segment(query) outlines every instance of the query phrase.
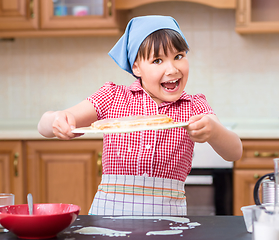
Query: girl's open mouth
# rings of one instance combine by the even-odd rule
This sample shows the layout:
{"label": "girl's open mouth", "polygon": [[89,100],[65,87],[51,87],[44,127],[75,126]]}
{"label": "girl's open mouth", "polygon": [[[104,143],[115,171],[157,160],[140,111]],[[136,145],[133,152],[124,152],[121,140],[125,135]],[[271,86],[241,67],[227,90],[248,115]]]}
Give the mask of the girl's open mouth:
{"label": "girl's open mouth", "polygon": [[171,91],[175,90],[179,85],[180,81],[180,79],[176,79],[176,80],[169,81],[167,82],[161,83],[161,86],[165,88],[166,90]]}

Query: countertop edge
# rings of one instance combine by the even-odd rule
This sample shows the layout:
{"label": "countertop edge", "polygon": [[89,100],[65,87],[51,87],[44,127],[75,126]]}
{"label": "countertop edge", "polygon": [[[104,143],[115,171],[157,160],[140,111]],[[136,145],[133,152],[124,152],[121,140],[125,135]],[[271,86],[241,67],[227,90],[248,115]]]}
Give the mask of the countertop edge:
{"label": "countertop edge", "polygon": [[[53,140],[58,138],[47,138],[43,136],[36,130],[0,130],[0,140]],[[84,135],[80,137],[76,138],[77,139],[103,139],[103,134],[87,134],[89,135]]]}

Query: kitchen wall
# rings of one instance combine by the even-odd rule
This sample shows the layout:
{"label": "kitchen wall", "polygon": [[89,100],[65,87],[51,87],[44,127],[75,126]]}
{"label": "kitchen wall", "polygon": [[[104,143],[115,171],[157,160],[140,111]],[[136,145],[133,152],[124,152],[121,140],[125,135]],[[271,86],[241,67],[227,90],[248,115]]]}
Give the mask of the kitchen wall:
{"label": "kitchen wall", "polygon": [[[245,35],[240,35],[235,32],[235,10],[217,9],[194,3],[177,2],[171,3],[164,2],[142,6],[133,10],[129,15],[131,17],[140,15],[153,14],[171,15],[178,21],[188,41],[190,48],[188,55],[190,66],[189,80],[185,90],[191,94],[203,92],[220,119],[279,118],[279,102],[276,97],[279,87],[279,34]],[[118,84],[130,85],[135,79],[119,68],[107,54],[119,37],[82,37],[80,38],[43,38],[17,39],[13,42],[0,42],[0,123],[7,122],[11,123],[19,121],[33,123],[38,121],[44,111],[64,109],[81,101],[101,87],[105,81],[113,81]]]}

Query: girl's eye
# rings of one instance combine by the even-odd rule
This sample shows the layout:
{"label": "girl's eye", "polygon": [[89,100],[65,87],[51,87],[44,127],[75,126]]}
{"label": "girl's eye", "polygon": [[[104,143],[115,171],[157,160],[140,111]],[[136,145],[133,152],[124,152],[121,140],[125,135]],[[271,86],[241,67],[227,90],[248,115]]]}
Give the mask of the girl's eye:
{"label": "girl's eye", "polygon": [[160,59],[156,59],[152,62],[155,64],[159,64],[163,61]]}
{"label": "girl's eye", "polygon": [[175,60],[179,60],[184,57],[183,56],[182,54],[181,54],[179,54],[175,56]]}

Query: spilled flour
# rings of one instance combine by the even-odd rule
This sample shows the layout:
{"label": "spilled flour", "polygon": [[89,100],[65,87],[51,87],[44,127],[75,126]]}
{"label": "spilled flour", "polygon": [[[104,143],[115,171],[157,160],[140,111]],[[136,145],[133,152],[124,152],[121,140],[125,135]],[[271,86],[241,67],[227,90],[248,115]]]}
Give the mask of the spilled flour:
{"label": "spilled flour", "polygon": [[179,217],[163,216],[120,216],[116,217],[105,217],[103,218],[120,219],[151,219],[162,220],[166,220],[175,222],[180,223],[188,223],[190,222],[189,218]]}
{"label": "spilled flour", "polygon": [[160,231],[150,231],[145,234],[147,235],[171,235],[180,234],[184,231],[180,230],[164,230]]}
{"label": "spilled flour", "polygon": [[[183,230],[192,229],[196,227],[201,225],[200,223],[196,222],[190,222],[189,218],[180,217],[162,216],[119,216],[117,217],[102,217],[104,218],[108,218],[113,219],[113,221],[117,220],[118,219],[149,219],[154,220],[154,222],[160,221],[163,220],[171,221],[169,229],[165,230],[155,231],[148,231],[146,234],[147,236],[152,235],[174,235],[183,233]],[[100,235],[104,236],[115,237],[126,236],[133,233],[130,231],[120,231],[106,228],[96,227],[84,227],[80,229],[73,232],[76,233],[87,235]],[[179,226],[173,226],[175,222],[175,224],[179,223]],[[182,226],[182,224],[187,224],[187,226]],[[184,235],[179,235],[182,236]]]}
{"label": "spilled flour", "polygon": [[105,228],[97,227],[85,227],[78,230],[74,231],[74,233],[78,233],[86,235],[100,235],[112,237],[127,236],[125,235],[130,234],[133,232],[125,231],[119,231]]}
{"label": "spilled flour", "polygon": [[191,227],[194,227],[202,225],[201,224],[197,222],[194,222],[186,224]]}
{"label": "spilled flour", "polygon": [[189,229],[189,227],[185,227],[180,226],[176,227],[170,227],[170,229],[175,230],[184,230]]}

